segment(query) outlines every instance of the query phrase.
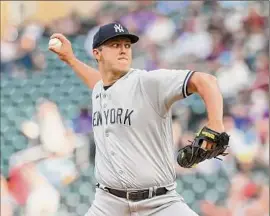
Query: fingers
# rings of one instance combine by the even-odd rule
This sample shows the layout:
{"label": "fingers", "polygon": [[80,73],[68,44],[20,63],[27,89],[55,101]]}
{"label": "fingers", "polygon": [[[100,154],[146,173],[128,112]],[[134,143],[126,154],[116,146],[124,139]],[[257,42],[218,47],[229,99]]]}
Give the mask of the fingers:
{"label": "fingers", "polygon": [[48,49],[53,52],[57,54],[58,54],[58,51],[54,48],[51,46],[49,46]]}
{"label": "fingers", "polygon": [[202,146],[201,144],[201,148],[202,148],[206,150],[210,150],[215,148],[216,147],[216,143],[210,143],[206,141],[203,141]]}
{"label": "fingers", "polygon": [[[68,41],[66,37],[62,34],[58,33],[54,33],[50,38],[51,39],[56,38],[60,40],[63,44]],[[54,47],[53,46],[49,46],[48,49],[53,52],[57,54],[58,54],[59,50],[58,50]]]}
{"label": "fingers", "polygon": [[205,141],[204,140],[201,146],[201,148],[202,148],[206,150],[207,148],[207,142]]}
{"label": "fingers", "polygon": [[69,41],[68,40],[63,34],[59,33],[55,33],[49,38],[51,39],[55,38],[59,39],[62,43]]}
{"label": "fingers", "polygon": [[216,143],[207,143],[206,148],[208,150],[212,150],[216,148]]}

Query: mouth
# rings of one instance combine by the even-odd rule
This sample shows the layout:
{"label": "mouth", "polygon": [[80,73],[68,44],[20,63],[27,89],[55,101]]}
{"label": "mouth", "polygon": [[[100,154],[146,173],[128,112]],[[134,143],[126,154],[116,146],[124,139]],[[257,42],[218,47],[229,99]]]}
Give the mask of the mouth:
{"label": "mouth", "polygon": [[122,58],[118,58],[118,60],[124,60],[128,61],[128,59],[124,57],[120,57]]}

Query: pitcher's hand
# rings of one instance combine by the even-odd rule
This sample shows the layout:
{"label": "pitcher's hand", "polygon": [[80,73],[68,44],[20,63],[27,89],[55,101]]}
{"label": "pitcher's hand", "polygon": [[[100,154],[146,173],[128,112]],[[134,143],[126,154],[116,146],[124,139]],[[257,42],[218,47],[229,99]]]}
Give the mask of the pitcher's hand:
{"label": "pitcher's hand", "polygon": [[75,59],[75,55],[74,55],[71,43],[64,35],[59,33],[55,33],[49,38],[51,39],[55,38],[59,39],[62,43],[62,46],[59,48],[51,46],[48,47],[48,49],[57,54],[60,59],[65,62],[68,63]]}
{"label": "pitcher's hand", "polygon": [[[218,122],[209,121],[207,125],[207,127],[217,132],[221,133],[225,131],[224,127],[223,122],[217,121]],[[201,147],[206,150],[210,150],[215,148],[216,147],[216,143],[212,143],[204,141]]]}

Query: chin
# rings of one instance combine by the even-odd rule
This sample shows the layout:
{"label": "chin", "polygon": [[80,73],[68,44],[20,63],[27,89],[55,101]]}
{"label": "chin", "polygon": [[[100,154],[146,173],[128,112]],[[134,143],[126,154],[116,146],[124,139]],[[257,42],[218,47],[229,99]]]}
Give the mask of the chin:
{"label": "chin", "polygon": [[129,71],[130,69],[130,67],[128,66],[124,66],[126,67],[121,67],[115,68],[114,72],[115,71],[117,73],[125,73]]}
{"label": "chin", "polygon": [[124,69],[123,67],[121,71],[124,72],[128,72],[130,69],[130,67],[125,67]]}

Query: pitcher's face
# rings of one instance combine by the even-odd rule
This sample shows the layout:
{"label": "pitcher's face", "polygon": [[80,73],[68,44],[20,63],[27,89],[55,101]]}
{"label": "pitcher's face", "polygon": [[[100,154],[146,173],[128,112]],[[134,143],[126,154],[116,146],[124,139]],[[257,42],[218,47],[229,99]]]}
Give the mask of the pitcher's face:
{"label": "pitcher's face", "polygon": [[103,67],[113,72],[118,73],[125,73],[129,71],[131,65],[132,59],[132,54],[131,43],[130,39],[123,37],[116,37],[104,43],[100,48],[101,49],[94,49],[94,54],[96,58],[100,64],[103,64]]}

